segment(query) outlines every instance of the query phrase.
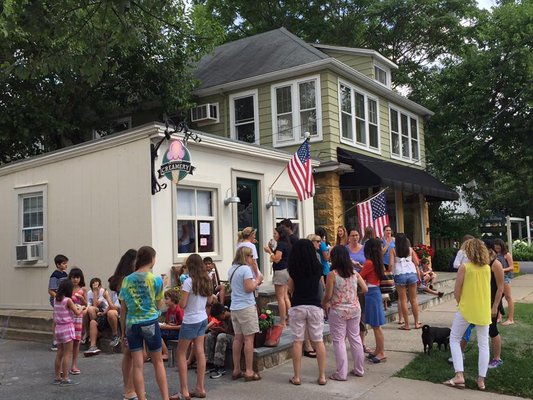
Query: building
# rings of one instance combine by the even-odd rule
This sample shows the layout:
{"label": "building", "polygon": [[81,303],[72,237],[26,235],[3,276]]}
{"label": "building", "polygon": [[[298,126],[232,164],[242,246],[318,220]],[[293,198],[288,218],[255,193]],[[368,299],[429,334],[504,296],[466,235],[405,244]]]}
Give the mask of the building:
{"label": "building", "polygon": [[196,73],[199,84],[195,92],[197,106],[190,112],[194,127],[207,132],[241,141],[293,152],[303,140],[305,132],[310,132],[311,156],[321,161],[316,169],[315,224],[325,226],[332,236],[337,225],[355,226],[355,203],[386,187],[388,210],[394,231],[404,231],[414,242],[429,243],[428,201],[456,200],[457,194],[425,171],[424,121],[432,115],[431,111],[391,90],[391,73],[397,66],[374,50],[332,46],[306,43],[286,29],[282,28],[221,45],[199,62]]}
{"label": "building", "polygon": [[[201,142],[188,141],[194,172],[176,185],[163,176],[152,181],[152,174],[160,168],[169,145],[164,134],[165,126],[152,123],[123,132],[0,167],[0,243],[2,279],[0,285],[0,309],[49,309],[47,289],[48,279],[55,267],[53,261],[55,254],[63,253],[69,257],[71,266],[79,266],[84,272],[87,281],[98,276],[105,284],[114,271],[120,257],[128,249],[151,244],[157,251],[156,273],[169,273],[171,266],[180,264],[192,252],[212,257],[224,278],[232,262],[238,230],[250,225],[258,228],[259,250],[272,236],[272,230],[277,220],[288,216],[295,221],[301,234],[314,232],[312,199],[301,203],[294,200],[294,190],[286,173],[281,175],[272,189],[272,185],[292,156],[288,153],[198,132]],[[260,267],[270,277],[270,263],[260,250]],[[151,151],[160,140],[162,144],[152,167]],[[17,255],[17,246],[26,247],[27,254],[20,250]],[[237,194],[241,203],[231,203]],[[281,204],[272,207],[275,197]]]}

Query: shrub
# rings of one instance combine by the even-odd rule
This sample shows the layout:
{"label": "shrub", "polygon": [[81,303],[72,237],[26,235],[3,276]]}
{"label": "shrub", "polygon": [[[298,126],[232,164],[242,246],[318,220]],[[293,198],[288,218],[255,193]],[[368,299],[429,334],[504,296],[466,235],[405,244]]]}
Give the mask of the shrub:
{"label": "shrub", "polygon": [[520,240],[516,240],[513,244],[513,251],[512,249],[513,260],[518,261],[533,261],[533,244],[529,245],[525,242]]}
{"label": "shrub", "polygon": [[435,254],[432,260],[432,268],[437,271],[448,271],[448,266],[451,259],[454,255],[455,249],[451,248],[443,248],[435,250]]}

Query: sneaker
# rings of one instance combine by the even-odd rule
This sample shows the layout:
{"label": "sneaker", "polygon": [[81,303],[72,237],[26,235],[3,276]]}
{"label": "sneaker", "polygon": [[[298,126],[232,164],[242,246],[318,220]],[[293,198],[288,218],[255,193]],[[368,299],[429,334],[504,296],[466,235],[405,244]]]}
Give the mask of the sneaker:
{"label": "sneaker", "polygon": [[493,359],[489,362],[488,367],[490,369],[492,369],[500,367],[503,363],[503,360],[499,359]]}
{"label": "sneaker", "polygon": [[218,367],[213,371],[211,372],[210,377],[212,379],[218,379],[224,375],[225,375],[226,371],[224,367]]}
{"label": "sneaker", "polygon": [[50,348],[51,351],[57,351],[58,349],[57,344],[54,342],[53,342]]}
{"label": "sneaker", "polygon": [[102,351],[95,346],[90,346],[88,350],[84,351],[84,356],[87,357],[99,354]]}
{"label": "sneaker", "polygon": [[64,381],[63,379],[59,385],[62,387],[69,386],[73,386],[78,384],[78,382],[73,381],[70,379],[65,379]]}
{"label": "sneaker", "polygon": [[115,347],[120,343],[120,339],[119,336],[115,336],[117,335],[113,336],[112,341],[111,339],[110,345],[111,347]]}

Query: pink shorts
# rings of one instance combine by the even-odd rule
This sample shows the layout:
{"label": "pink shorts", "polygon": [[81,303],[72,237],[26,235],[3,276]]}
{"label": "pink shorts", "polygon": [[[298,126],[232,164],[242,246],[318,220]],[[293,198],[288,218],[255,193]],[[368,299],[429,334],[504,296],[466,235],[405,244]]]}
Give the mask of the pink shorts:
{"label": "pink shorts", "polygon": [[67,343],[72,341],[75,339],[75,335],[74,324],[72,323],[66,323],[64,324],[57,324],[55,327],[55,339],[57,343]]}
{"label": "pink shorts", "polygon": [[81,316],[74,316],[73,319],[75,334],[75,339],[73,340],[81,340],[83,327],[83,317]]}
{"label": "pink shorts", "polygon": [[289,325],[291,329],[294,341],[303,341],[305,337],[306,328],[309,335],[309,339],[314,342],[322,342],[323,340],[324,314],[323,309],[319,307],[310,305],[299,305],[301,306],[296,306],[289,309]]}

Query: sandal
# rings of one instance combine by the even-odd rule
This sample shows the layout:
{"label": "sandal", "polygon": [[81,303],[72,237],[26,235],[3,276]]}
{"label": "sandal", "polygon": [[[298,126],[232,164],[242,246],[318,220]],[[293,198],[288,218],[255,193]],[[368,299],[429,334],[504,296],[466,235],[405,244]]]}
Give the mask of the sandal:
{"label": "sandal", "polygon": [[374,356],[375,357],[369,358],[369,361],[375,364],[383,363],[387,361],[387,357],[378,358]]}
{"label": "sandal", "polygon": [[247,376],[243,374],[245,383],[246,382],[257,381],[262,379],[260,375],[257,373],[255,373],[251,376]]}
{"label": "sandal", "polygon": [[455,388],[460,389],[464,389],[465,387],[465,383],[463,382],[455,382],[453,378],[449,380],[442,383],[446,386]]}
{"label": "sandal", "polygon": [[409,327],[405,327],[405,325],[403,325],[397,328],[400,330],[410,331],[412,329]]}
{"label": "sandal", "polygon": [[317,358],[317,355],[315,351],[313,350],[309,351],[305,350],[304,349],[303,354],[306,357],[313,358]]}
{"label": "sandal", "polygon": [[327,380],[321,380],[319,377],[317,380],[318,385],[319,385],[323,386],[327,384]]}
{"label": "sandal", "polygon": [[242,371],[241,371],[237,374],[232,374],[232,380],[237,380],[243,377],[244,377],[244,375]]}
{"label": "sandal", "polygon": [[330,379],[336,381],[345,381],[348,379],[341,379],[336,373],[331,375],[330,375],[328,379]]}
{"label": "sandal", "polygon": [[207,396],[207,394],[206,393],[202,393],[193,391],[194,392],[190,392],[190,398],[206,398]]}
{"label": "sandal", "polygon": [[301,385],[301,381],[299,380],[297,380],[293,377],[292,376],[289,380],[289,382],[293,385],[297,386]]}
{"label": "sandal", "polygon": [[487,390],[486,389],[484,380],[484,378],[482,382],[479,378],[478,378],[476,382],[477,384],[478,390],[483,391]]}
{"label": "sandal", "polygon": [[423,324],[419,322],[415,324],[415,329],[421,329],[423,325]]}
{"label": "sandal", "polygon": [[178,392],[179,393],[174,394],[169,397],[169,400],[191,400],[191,398],[190,396],[186,397],[182,395],[182,394]]}
{"label": "sandal", "polygon": [[82,372],[77,368],[73,368],[71,369],[70,369],[69,373],[72,375],[78,375]]}

